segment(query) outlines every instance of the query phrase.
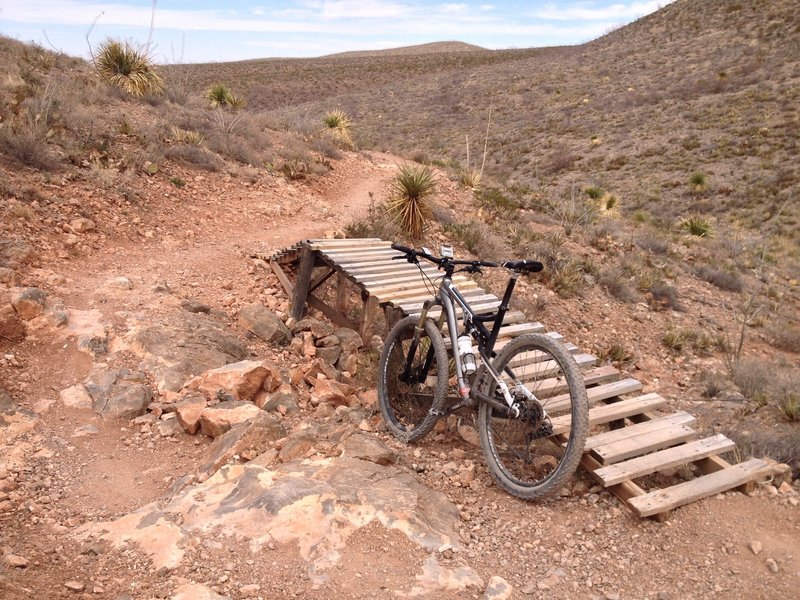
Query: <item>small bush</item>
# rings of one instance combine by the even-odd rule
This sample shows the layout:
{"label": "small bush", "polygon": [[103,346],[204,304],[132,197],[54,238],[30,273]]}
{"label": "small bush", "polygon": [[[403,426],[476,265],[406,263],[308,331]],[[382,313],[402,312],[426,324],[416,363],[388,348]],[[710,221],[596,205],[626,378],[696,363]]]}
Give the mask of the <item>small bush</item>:
{"label": "small bush", "polygon": [[169,129],[173,140],[180,143],[199,146],[206,140],[203,135],[197,132],[183,129],[174,126]]}
{"label": "small bush", "polygon": [[371,202],[366,217],[354,221],[344,227],[344,233],[346,238],[366,238],[377,237],[383,239],[395,239],[398,234],[397,229],[387,217],[384,208],[374,202]]}
{"label": "small bush", "polygon": [[623,302],[630,303],[636,302],[639,297],[634,290],[629,279],[621,269],[617,267],[608,267],[600,271],[598,280],[598,284],[610,295]]}
{"label": "small bush", "polygon": [[555,291],[561,296],[565,298],[571,298],[578,294],[586,287],[587,283],[583,266],[580,261],[571,259],[557,264],[549,275],[549,279]]}
{"label": "small bush", "polygon": [[601,198],[605,193],[605,192],[601,187],[597,186],[590,186],[585,189],[587,196],[593,200],[597,200]]}
{"label": "small bush", "polygon": [[209,102],[210,108],[225,108],[236,109],[245,107],[245,100],[233,94],[229,87],[221,83],[218,83],[211,86],[206,92],[205,97]]}
{"label": "small bush", "polygon": [[669,308],[678,311],[682,311],[683,307],[678,300],[678,293],[676,288],[664,282],[658,282],[649,288],[649,293],[652,298],[653,306],[658,307]]}
{"label": "small bush", "polygon": [[598,356],[600,360],[618,364],[630,362],[634,357],[633,353],[624,346],[620,344],[615,343],[610,346],[599,351]]}
{"label": "small bush", "polygon": [[561,146],[545,158],[545,169],[550,174],[556,174],[562,171],[571,169],[578,158],[565,146]]}
{"label": "small bush", "polygon": [[800,354],[800,327],[793,325],[782,318],[777,318],[772,321],[767,329],[772,345],[776,348],[789,352]]}
{"label": "small bush", "polygon": [[224,163],[217,155],[200,146],[185,144],[178,144],[171,147],[166,151],[165,155],[168,159],[195,165],[205,170],[213,172],[221,170]]}
{"label": "small bush", "polygon": [[697,192],[703,192],[706,188],[707,182],[707,178],[705,174],[701,172],[694,172],[690,177],[689,181],[692,191]]}
{"label": "small bush", "polygon": [[333,141],[337,146],[348,149],[353,149],[355,145],[352,134],[352,128],[353,126],[351,117],[342,109],[334,109],[326,114],[323,118],[323,121],[325,126],[324,130],[330,135]]}
{"label": "small bush", "polygon": [[564,195],[560,199],[552,200],[549,204],[549,209],[552,215],[559,220],[564,229],[565,235],[570,237],[575,227],[587,225],[593,221],[597,214],[597,209],[592,203],[586,202],[578,198],[574,186],[569,193]]}
{"label": "small bush", "polygon": [[154,64],[148,55],[146,49],[135,47],[129,43],[109,39],[102,44],[93,59],[95,67],[98,73],[108,84],[133,96],[140,97],[147,95],[159,95],[163,93],[164,84],[162,79],[155,69]]}
{"label": "small bush", "polygon": [[0,143],[4,152],[29,166],[43,170],[52,168],[57,164],[47,146],[47,128],[40,120],[26,116],[19,116],[0,128]]}
{"label": "small bush", "polygon": [[721,269],[717,269],[709,265],[701,265],[695,268],[696,274],[702,279],[710,283],[723,290],[735,292],[742,292],[744,285],[741,277],[738,273]]}
{"label": "small bush", "polygon": [[413,239],[420,239],[427,221],[432,215],[429,198],[436,191],[436,180],[433,172],[428,166],[416,166],[402,165],[399,173],[390,184],[390,197],[386,204],[387,212],[396,223]]}
{"label": "small bush", "polygon": [[493,187],[489,187],[480,190],[476,194],[476,201],[479,207],[497,217],[510,217],[515,210],[519,207],[519,203],[504,193],[500,189]]}
{"label": "small bush", "polygon": [[186,181],[179,177],[173,177],[169,180],[172,185],[173,185],[178,188],[182,188],[186,186]]}
{"label": "small bush", "polygon": [[775,366],[766,361],[756,360],[749,360],[743,358],[734,365],[731,374],[733,381],[745,398],[759,405],[765,405],[769,397],[769,390]]}
{"label": "small bush", "polygon": [[713,234],[713,229],[710,220],[696,216],[692,216],[685,219],[680,222],[679,227],[682,230],[691,235],[699,237],[711,237]]}

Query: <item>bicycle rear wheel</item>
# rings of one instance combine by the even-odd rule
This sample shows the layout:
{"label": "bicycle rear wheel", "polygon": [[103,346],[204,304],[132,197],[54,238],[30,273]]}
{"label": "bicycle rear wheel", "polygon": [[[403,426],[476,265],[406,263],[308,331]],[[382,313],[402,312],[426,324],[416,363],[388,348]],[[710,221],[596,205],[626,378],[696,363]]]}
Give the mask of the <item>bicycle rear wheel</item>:
{"label": "bicycle rear wheel", "polygon": [[[412,343],[419,318],[411,316],[403,319],[394,326],[388,335],[379,361],[377,390],[380,409],[388,428],[394,436],[405,442],[415,441],[423,437],[433,429],[441,413],[448,390],[448,358],[442,334],[432,320],[427,318],[415,348]],[[405,373],[410,354],[410,369]]]}
{"label": "bicycle rear wheel", "polygon": [[[481,403],[479,414],[480,437],[488,467],[500,486],[511,494],[526,500],[544,498],[559,490],[576,469],[584,448],[588,426],[588,402],[582,376],[576,362],[562,344],[544,335],[532,334],[518,337],[507,344],[492,363],[509,387],[520,414],[515,416],[486,402]],[[506,402],[493,380],[487,375],[488,383],[483,383],[483,392],[505,406]]]}

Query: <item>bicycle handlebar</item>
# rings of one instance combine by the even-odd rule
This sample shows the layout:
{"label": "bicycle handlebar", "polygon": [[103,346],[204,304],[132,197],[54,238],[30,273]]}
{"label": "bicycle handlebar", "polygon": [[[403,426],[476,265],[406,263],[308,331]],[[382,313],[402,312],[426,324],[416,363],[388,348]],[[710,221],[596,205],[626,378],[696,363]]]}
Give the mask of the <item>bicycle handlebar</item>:
{"label": "bicycle handlebar", "polygon": [[[506,261],[498,263],[488,261],[472,260],[454,259],[446,257],[436,257],[424,251],[411,248],[402,245],[395,242],[391,246],[392,249],[397,250],[405,254],[405,259],[412,263],[416,262],[416,257],[421,257],[440,266],[443,264],[456,265],[463,265],[473,267],[497,267],[501,266],[513,271],[526,272],[533,273],[542,271],[543,267],[541,262],[529,259]],[[400,259],[404,257],[395,257],[392,259]]]}

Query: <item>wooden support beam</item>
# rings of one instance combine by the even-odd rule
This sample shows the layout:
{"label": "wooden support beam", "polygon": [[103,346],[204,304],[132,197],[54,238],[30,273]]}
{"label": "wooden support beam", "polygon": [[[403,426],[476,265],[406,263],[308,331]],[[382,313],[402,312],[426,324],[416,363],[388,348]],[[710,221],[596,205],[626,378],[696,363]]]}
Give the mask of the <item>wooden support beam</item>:
{"label": "wooden support beam", "polygon": [[364,346],[368,346],[369,342],[368,336],[378,308],[378,303],[376,298],[368,295],[363,302],[362,313],[358,331],[360,333]]}
{"label": "wooden support beam", "polygon": [[346,285],[347,279],[340,271],[337,276],[336,293],[336,309],[340,312],[344,312],[346,308]]}
{"label": "wooden support beam", "polygon": [[303,317],[306,302],[309,297],[309,289],[315,261],[315,252],[309,246],[304,245],[301,252],[297,281],[293,291],[290,316],[297,321]]}
{"label": "wooden support beam", "polygon": [[309,306],[323,313],[330,320],[340,326],[349,328],[358,331],[359,326],[340,312],[326,304],[322,301],[311,294],[307,294],[306,301]]}
{"label": "wooden support beam", "polygon": [[289,297],[293,296],[294,287],[286,274],[277,260],[270,260],[269,264],[272,270],[275,274],[284,290]]}

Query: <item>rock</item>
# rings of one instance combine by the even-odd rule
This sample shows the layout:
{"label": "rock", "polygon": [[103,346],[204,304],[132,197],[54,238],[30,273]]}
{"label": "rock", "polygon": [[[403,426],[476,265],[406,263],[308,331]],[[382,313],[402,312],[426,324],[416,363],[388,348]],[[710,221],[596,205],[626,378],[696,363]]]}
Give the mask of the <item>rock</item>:
{"label": "rock", "polygon": [[304,374],[303,378],[309,385],[314,386],[319,377],[320,374],[324,374],[325,378],[337,381],[342,381],[342,376],[341,372],[331,365],[321,360],[318,359],[313,361],[310,368]]}
{"label": "rock", "polygon": [[383,339],[378,335],[373,335],[370,340],[369,347],[371,351],[378,355],[380,355],[383,349],[384,343]]}
{"label": "rock", "polygon": [[360,335],[357,331],[344,327],[335,330],[333,334],[339,339],[343,352],[350,353],[357,351],[363,345],[363,341]]}
{"label": "rock", "polygon": [[8,267],[0,267],[0,284],[12,285],[14,281],[15,277],[15,271]]}
{"label": "rock", "polygon": [[342,371],[347,371],[351,375],[355,375],[358,370],[358,358],[357,354],[345,354],[343,353],[336,364],[337,368]]}
{"label": "rock", "polygon": [[99,433],[99,428],[92,424],[87,424],[79,427],[75,429],[72,435],[73,438],[77,438],[84,437],[92,435]]}
{"label": "rock", "polygon": [[37,255],[32,245],[24,241],[18,241],[0,240],[0,266],[17,270],[24,265],[29,265],[36,261]]}
{"label": "rock", "polygon": [[[251,463],[224,466],[206,481],[183,489],[164,501],[155,502],[110,522],[88,522],[75,535],[109,542],[115,548],[134,548],[150,558],[153,569],[175,569],[183,564],[185,552],[192,548],[200,550],[213,539],[224,545],[238,539],[252,550],[256,559],[270,543],[280,544],[288,552],[297,552],[309,562],[308,573],[312,584],[321,582],[319,578],[345,555],[345,544],[355,531],[369,525],[395,530],[426,551],[433,552],[446,545],[460,552],[458,509],[442,494],[419,483],[412,474],[395,467],[386,467],[365,461],[339,457],[286,463],[270,468]],[[473,571],[468,579],[464,574],[459,579],[463,587],[480,580]],[[270,598],[285,597],[271,592],[262,595]],[[212,577],[208,572],[197,575]]]}
{"label": "rock", "polygon": [[478,433],[476,429],[469,425],[463,424],[458,427],[458,432],[461,438],[468,443],[479,448],[480,444],[480,438]]}
{"label": "rock", "polygon": [[490,580],[483,596],[484,600],[506,600],[512,596],[513,592],[513,588],[504,578],[497,576],[493,576]]}
{"label": "rock", "polygon": [[7,566],[14,568],[18,568],[22,569],[28,567],[28,560],[24,557],[8,553],[4,556],[3,560]]}
{"label": "rock", "polygon": [[268,450],[278,440],[286,437],[286,431],[279,419],[272,415],[261,410],[255,417],[246,422],[235,425],[228,431],[213,441],[209,452],[209,456],[205,463],[198,468],[198,474],[204,481],[236,455],[246,460],[252,460]]}
{"label": "rock", "polygon": [[313,446],[315,437],[311,433],[301,432],[292,435],[285,440],[279,452],[279,458],[281,462],[288,462],[300,458],[305,457],[308,452]]}
{"label": "rock", "polygon": [[765,562],[770,572],[774,574],[779,572],[779,567],[777,563],[774,559],[770,558],[767,558]]}
{"label": "rock", "polygon": [[77,384],[60,391],[59,395],[62,402],[65,406],[72,408],[92,410],[93,406],[93,399],[82,384]]}
{"label": "rock", "polygon": [[76,592],[80,592],[84,591],[85,587],[84,582],[77,580],[71,580],[64,583],[64,585],[69,591]]}
{"label": "rock", "polygon": [[314,382],[314,393],[321,401],[326,402],[334,406],[348,405],[349,397],[354,394],[354,387],[328,379],[316,379]]}
{"label": "rock", "polygon": [[463,566],[452,569],[441,566],[432,554],[426,561],[423,567],[423,573],[417,577],[417,584],[411,590],[409,595],[413,597],[418,596],[425,596],[442,597],[435,591],[444,590],[463,591],[470,587],[483,588],[485,582],[471,567]]}
{"label": "rock", "polygon": [[758,555],[762,552],[763,546],[761,542],[759,541],[755,541],[755,540],[748,543],[748,547],[754,555]]}
{"label": "rock", "polygon": [[45,312],[47,293],[39,288],[32,287],[24,289],[12,298],[12,306],[21,319],[28,321],[44,313]]}
{"label": "rock", "polygon": [[239,588],[239,593],[242,598],[249,598],[256,597],[261,588],[259,584],[249,584]]}
{"label": "rock", "polygon": [[288,384],[265,396],[263,404],[259,406],[267,411],[274,412],[280,412],[283,414],[296,412],[299,411],[297,392]]}
{"label": "rock", "polygon": [[184,299],[186,300],[182,300],[180,306],[185,310],[191,313],[204,313],[206,314],[211,312],[211,308],[207,305],[197,301],[188,299]]}
{"label": "rock", "polygon": [[17,314],[12,305],[9,304],[5,306],[0,306],[0,336],[8,341],[12,342],[21,340],[26,337],[26,328],[24,324]]}
{"label": "rock", "polygon": [[394,464],[398,459],[398,454],[384,443],[373,437],[361,434],[353,434],[341,443],[342,456],[350,457],[369,461],[381,465],[387,465]]}
{"label": "rock", "polygon": [[206,586],[201,584],[193,583],[188,583],[180,586],[176,589],[174,594],[170,600],[230,600],[229,596],[222,596]]}
{"label": "rock", "polygon": [[325,337],[316,340],[315,345],[319,348],[329,348],[340,345],[340,341],[338,337],[332,334]]}
{"label": "rock", "polygon": [[131,419],[144,413],[148,404],[152,401],[153,393],[143,373],[126,369],[109,369],[102,367],[94,370],[85,386],[86,390],[92,398],[94,410],[104,418],[116,418]]}
{"label": "rock", "polygon": [[154,323],[150,318],[145,324],[137,325],[129,336],[131,350],[143,357],[140,368],[154,372],[159,390],[180,391],[188,379],[208,370],[245,359],[248,355],[247,349],[229,329],[208,315],[180,311],[163,316]]}
{"label": "rock", "polygon": [[199,431],[201,414],[207,405],[207,401],[206,397],[198,393],[189,393],[175,404],[175,413],[178,422],[188,434],[194,435]]}
{"label": "rock", "polygon": [[342,348],[338,346],[331,347],[317,347],[315,355],[327,363],[331,365],[335,365],[339,359],[342,353]]}
{"label": "rock", "polygon": [[323,338],[332,334],[335,328],[328,322],[309,317],[306,317],[292,324],[290,329],[292,334],[296,335],[297,334],[306,331],[310,331],[313,337],[318,339]]}
{"label": "rock", "polygon": [[263,361],[251,361],[247,360],[229,364],[207,371],[189,383],[187,387],[205,394],[208,398],[212,399],[218,396],[220,391],[236,400],[252,401],[258,391],[261,387],[270,369],[278,373],[279,378],[281,373],[277,368],[272,366],[268,368]]}
{"label": "rock", "polygon": [[129,290],[133,289],[133,283],[127,277],[122,276],[118,277],[112,278],[105,282],[105,286],[109,288],[125,290]]}
{"label": "rock", "polygon": [[244,307],[239,312],[239,318],[245,327],[262,339],[270,343],[281,345],[288,344],[292,337],[289,330],[279,317],[264,306],[258,303],[254,303]]}
{"label": "rock", "polygon": [[263,411],[250,402],[240,401],[225,401],[214,406],[205,408],[201,413],[200,418],[200,428],[203,434],[216,438],[228,431],[233,425],[245,422],[253,418]]}
{"label": "rock", "polygon": [[71,220],[69,225],[74,233],[85,233],[94,231],[96,228],[95,222],[90,219],[83,217],[79,217]]}

